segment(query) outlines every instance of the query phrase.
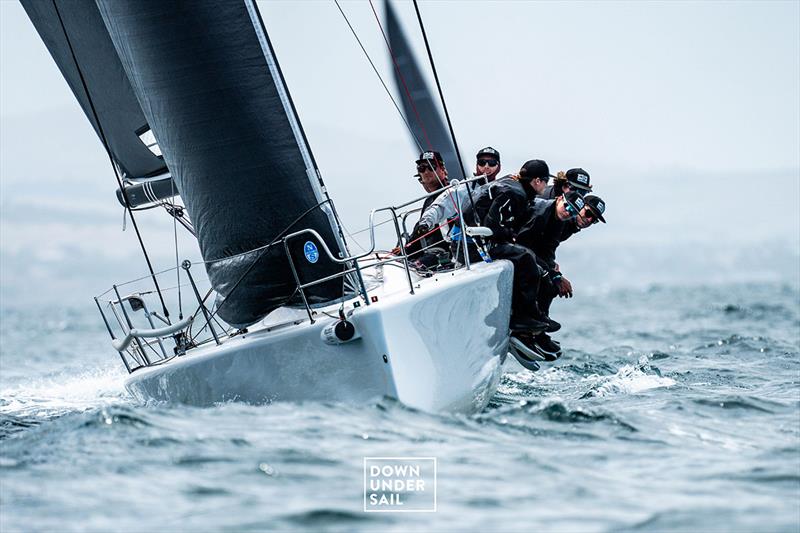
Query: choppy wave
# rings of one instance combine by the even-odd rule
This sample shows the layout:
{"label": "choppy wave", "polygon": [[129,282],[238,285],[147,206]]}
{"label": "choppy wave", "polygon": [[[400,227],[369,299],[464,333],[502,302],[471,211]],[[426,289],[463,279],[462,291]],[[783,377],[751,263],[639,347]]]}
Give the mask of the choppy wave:
{"label": "choppy wave", "polygon": [[37,378],[0,390],[0,418],[3,422],[0,426],[0,438],[21,428],[36,425],[45,420],[66,414],[98,409],[106,405],[111,405],[130,401],[124,389],[123,382],[125,378],[124,370],[110,366],[86,371],[80,374],[58,374]]}
{"label": "choppy wave", "polygon": [[[77,370],[63,351],[91,331],[91,319],[78,315],[80,329],[55,324],[47,332],[52,352],[33,353],[23,331],[4,339],[4,348],[30,375],[17,374],[0,389],[0,473],[3,477],[4,505],[0,520],[2,530],[29,529],[121,530],[168,529],[427,530],[651,530],[655,529],[798,530],[800,498],[800,432],[798,294],[779,286],[697,289],[660,286],[656,289],[609,291],[600,298],[570,302],[568,321],[558,315],[568,307],[554,307],[555,318],[566,324],[559,336],[565,355],[535,374],[509,365],[487,410],[470,416],[421,412],[389,399],[361,406],[316,402],[254,406],[231,402],[208,408],[133,403],[123,390],[124,370],[98,356],[92,370]],[[428,515],[366,514],[361,510],[364,456],[414,456],[437,457],[439,512]],[[29,320],[22,316],[13,327],[22,329]]]}

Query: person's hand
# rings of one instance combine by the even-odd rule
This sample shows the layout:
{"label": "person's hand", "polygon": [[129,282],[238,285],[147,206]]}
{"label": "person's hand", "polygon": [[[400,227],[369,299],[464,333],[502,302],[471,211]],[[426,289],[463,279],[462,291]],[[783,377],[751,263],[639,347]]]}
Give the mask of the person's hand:
{"label": "person's hand", "polygon": [[570,282],[566,277],[562,277],[559,283],[559,297],[571,298],[573,295],[573,291],[572,286]]}
{"label": "person's hand", "polygon": [[415,241],[427,234],[430,230],[427,225],[423,224],[418,224],[415,228],[409,239],[409,243]]}

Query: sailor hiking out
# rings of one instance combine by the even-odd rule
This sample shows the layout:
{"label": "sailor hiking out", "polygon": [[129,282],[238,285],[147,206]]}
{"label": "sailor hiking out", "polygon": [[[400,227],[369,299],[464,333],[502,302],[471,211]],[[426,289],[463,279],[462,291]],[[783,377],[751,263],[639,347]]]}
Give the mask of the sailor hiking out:
{"label": "sailor hiking out", "polygon": [[516,243],[517,235],[529,217],[530,203],[536,195],[530,182],[536,177],[544,177],[549,175],[549,169],[546,163],[540,160],[532,160],[525,163],[520,171],[518,179],[506,178],[496,180],[483,189],[474,200],[474,214],[472,206],[468,206],[464,214],[465,219],[469,220],[474,216],[492,231],[489,252],[493,259],[507,259],[514,264],[514,286],[512,298],[512,310],[511,327],[512,331],[531,331],[542,332],[553,328],[550,319],[538,308],[537,295],[541,278],[545,272],[539,267],[537,258],[532,250]]}

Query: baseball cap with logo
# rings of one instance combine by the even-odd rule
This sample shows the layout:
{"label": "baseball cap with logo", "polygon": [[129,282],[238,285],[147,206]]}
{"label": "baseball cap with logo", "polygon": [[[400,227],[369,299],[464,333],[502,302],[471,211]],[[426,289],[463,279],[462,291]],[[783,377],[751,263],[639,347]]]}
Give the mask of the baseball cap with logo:
{"label": "baseball cap with logo", "polygon": [[443,164],[444,161],[441,155],[438,151],[425,151],[420,154],[416,164],[421,164],[429,162],[437,162]]}
{"label": "baseball cap with logo", "polygon": [[481,156],[488,156],[497,159],[498,163],[500,160],[500,152],[495,149],[491,147],[485,147],[478,151],[475,158],[481,158]]}
{"label": "baseball cap with logo", "polygon": [[546,181],[550,177],[552,177],[549,172],[549,168],[546,162],[536,159],[538,160],[529,160],[523,165],[519,172],[520,178],[525,181],[530,181],[535,178],[539,178]]}
{"label": "baseball cap with logo", "polygon": [[606,222],[603,216],[606,207],[605,203],[599,196],[591,194],[587,194],[583,199],[585,203],[595,215],[600,222],[606,223]]}
{"label": "baseball cap with logo", "polygon": [[573,216],[577,215],[578,211],[580,211],[585,205],[584,199],[581,194],[576,191],[570,191],[564,195],[564,200],[574,208],[574,212]]}
{"label": "baseball cap with logo", "polygon": [[588,172],[580,168],[576,168],[566,171],[566,178],[568,182],[572,187],[585,191],[591,191],[590,177]]}

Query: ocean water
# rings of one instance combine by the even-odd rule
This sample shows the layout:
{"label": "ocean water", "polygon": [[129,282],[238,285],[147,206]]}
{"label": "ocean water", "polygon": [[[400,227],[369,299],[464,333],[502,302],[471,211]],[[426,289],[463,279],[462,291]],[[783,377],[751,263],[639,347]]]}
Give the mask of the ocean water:
{"label": "ocean water", "polygon": [[[671,284],[583,291],[570,302],[556,301],[552,315],[563,322],[564,357],[535,374],[510,368],[487,409],[474,415],[434,414],[413,410],[386,398],[361,406],[320,403],[255,405],[228,403],[209,408],[133,403],[122,387],[124,372],[91,302],[81,307],[3,307],[0,316],[0,530],[224,530],[399,531],[411,529],[493,531],[568,530],[797,531],[800,527],[800,287],[792,281],[694,286]],[[364,456],[425,456],[438,458],[437,513],[363,513]]]}

